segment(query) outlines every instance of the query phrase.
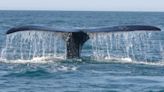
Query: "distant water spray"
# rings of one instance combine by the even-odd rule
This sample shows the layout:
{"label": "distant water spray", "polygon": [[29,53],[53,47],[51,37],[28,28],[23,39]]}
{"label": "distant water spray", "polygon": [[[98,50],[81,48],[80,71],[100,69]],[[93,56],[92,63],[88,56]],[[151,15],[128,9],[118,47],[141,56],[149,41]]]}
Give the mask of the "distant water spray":
{"label": "distant water spray", "polygon": [[127,32],[123,33],[119,32],[121,33],[89,33],[91,39],[92,47],[92,51],[93,53],[92,57],[97,60],[112,59],[120,59],[128,61],[162,61],[164,56],[162,44],[160,39],[157,39],[153,37],[153,33],[151,32]]}
{"label": "distant water spray", "polygon": [[14,60],[31,60],[40,58],[44,58],[48,57],[49,58],[60,57],[65,58],[66,54],[65,43],[62,38],[62,33],[46,32],[39,32],[35,31],[31,32],[27,31],[28,32],[24,32],[12,33],[14,34],[7,35],[6,40],[6,45],[1,51],[1,59]]}

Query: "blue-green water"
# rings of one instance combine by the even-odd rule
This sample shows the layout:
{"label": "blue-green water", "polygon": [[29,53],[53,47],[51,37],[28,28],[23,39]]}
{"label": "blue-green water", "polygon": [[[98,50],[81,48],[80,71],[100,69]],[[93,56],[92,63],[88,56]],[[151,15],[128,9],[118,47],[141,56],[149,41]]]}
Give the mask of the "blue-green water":
{"label": "blue-green water", "polygon": [[[155,32],[150,36],[149,40],[149,44],[146,44],[146,46],[137,44],[144,44],[144,40],[143,43],[137,40],[131,40],[136,41],[135,45],[143,47],[150,47],[142,50],[148,50],[146,51],[141,51],[139,55],[137,53],[138,50],[133,50],[136,51],[135,55],[129,54],[129,57],[132,58],[132,61],[119,59],[115,60],[107,60],[102,59],[94,60],[90,58],[84,56],[82,60],[61,60],[63,61],[53,59],[42,62],[43,61],[38,60],[34,64],[33,61],[22,60],[18,60],[8,61],[1,60],[0,65],[0,91],[3,92],[73,92],[123,92],[164,92],[164,50],[163,52],[164,46],[164,38],[163,36],[164,32]],[[153,25],[159,27],[164,31],[164,13],[160,12],[80,12],[40,11],[0,11],[0,40],[1,58],[3,53],[2,52],[6,45],[6,37],[5,32],[9,29],[15,26],[22,25],[40,25],[54,27],[65,27],[69,28],[76,27],[84,27],[82,28],[91,27],[97,27],[108,26],[121,25],[136,24]],[[90,40],[84,47],[83,56],[88,55],[93,51],[90,45]],[[14,52],[11,50],[9,55],[11,56],[16,53],[21,53],[19,52]],[[110,51],[117,55],[123,55],[118,52]],[[119,45],[123,45],[128,48],[128,44],[124,43],[124,44],[119,43]],[[133,35],[133,39],[139,35],[135,36],[134,32],[129,35]],[[97,41],[102,44],[103,41]],[[138,38],[142,40],[142,36]],[[130,48],[129,53],[132,53]],[[98,46],[102,46],[99,43]],[[120,37],[116,39],[121,39]],[[115,50],[117,48],[112,48]]]}

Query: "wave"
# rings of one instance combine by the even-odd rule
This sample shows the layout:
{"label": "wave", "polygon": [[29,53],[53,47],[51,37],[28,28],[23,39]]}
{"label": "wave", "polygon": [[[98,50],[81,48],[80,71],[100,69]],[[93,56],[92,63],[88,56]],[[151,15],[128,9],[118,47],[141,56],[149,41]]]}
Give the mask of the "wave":
{"label": "wave", "polygon": [[40,64],[36,64],[33,63],[29,64],[12,64],[8,65],[7,70],[8,68],[8,73],[4,74],[3,77],[25,77],[36,78],[34,77],[38,78],[51,77],[55,77],[56,73],[57,74],[68,72],[73,72],[77,70],[79,68],[75,65],[73,65],[58,63],[54,63]]}
{"label": "wave", "polygon": [[[57,57],[53,56],[53,57],[48,56],[46,57],[35,57],[30,60],[20,60],[22,59],[15,60],[9,60],[0,58],[0,62],[2,63],[17,64],[25,64],[29,63],[34,64],[40,64],[53,63],[57,62],[64,63],[73,63],[71,64],[76,63],[121,63],[128,64],[126,63],[131,64],[138,64],[151,65],[160,66],[164,66],[164,61],[148,62],[150,61],[136,61],[128,57],[121,58],[119,57],[109,57],[99,58],[93,59],[95,58],[89,58],[89,60],[86,56],[86,58],[78,59],[65,59],[65,57],[59,56],[55,56]],[[64,66],[62,69],[61,67],[61,70],[65,68]]]}
{"label": "wave", "polygon": [[5,63],[17,63],[18,65],[18,63],[22,64],[29,63],[42,63],[42,64],[46,63],[50,63],[57,62],[65,60],[65,58],[60,56],[61,57],[57,56],[56,57],[54,56],[52,57],[48,56],[46,57],[35,57],[29,60],[25,60],[19,59],[15,60],[11,60],[0,58],[0,62]]}
{"label": "wave", "polygon": [[6,75],[3,76],[5,77],[44,77],[46,74],[46,76],[51,74],[45,70],[41,69],[43,70],[39,69],[41,70],[35,70],[31,71],[33,70],[29,71],[31,70],[17,72],[12,72]]}
{"label": "wave", "polygon": [[107,62],[111,63],[109,62],[119,63],[123,63],[134,64],[138,64],[151,65],[160,66],[164,66],[164,61],[155,61],[157,62],[153,61],[155,62],[143,61],[137,61],[130,59],[132,58],[127,57],[123,58],[109,57],[105,57],[104,61],[102,62]]}

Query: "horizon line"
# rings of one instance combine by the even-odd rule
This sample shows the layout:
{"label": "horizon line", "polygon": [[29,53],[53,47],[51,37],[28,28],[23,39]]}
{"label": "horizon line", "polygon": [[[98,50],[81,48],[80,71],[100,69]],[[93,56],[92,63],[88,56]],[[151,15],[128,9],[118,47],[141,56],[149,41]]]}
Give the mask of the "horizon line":
{"label": "horizon line", "polygon": [[71,12],[79,12],[77,11],[82,12],[164,12],[164,11],[158,11],[144,10],[140,11],[136,10],[131,11],[133,10],[53,10],[49,9],[51,10],[45,9],[32,9],[34,10],[26,9],[0,9],[0,11],[63,11],[68,12],[66,11]]}

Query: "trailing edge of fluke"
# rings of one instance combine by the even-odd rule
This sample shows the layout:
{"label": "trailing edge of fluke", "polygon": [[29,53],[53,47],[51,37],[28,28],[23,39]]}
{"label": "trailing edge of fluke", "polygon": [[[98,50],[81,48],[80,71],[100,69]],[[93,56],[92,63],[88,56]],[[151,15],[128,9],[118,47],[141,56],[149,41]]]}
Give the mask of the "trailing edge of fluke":
{"label": "trailing edge of fluke", "polygon": [[81,50],[83,45],[89,38],[88,34],[86,33],[92,33],[109,32],[113,32],[111,33],[118,32],[122,32],[139,31],[161,31],[161,29],[157,27],[153,26],[145,25],[126,25],[124,26],[119,26],[107,27],[91,28],[85,29],[81,28],[80,30],[80,28],[76,29],[67,29],[61,28],[61,29],[39,26],[20,26],[9,29],[6,33],[7,34],[16,33],[14,32],[31,31],[40,31],[57,32],[64,33],[66,33],[65,34],[62,36],[68,35],[68,34],[66,34],[67,33],[69,33],[69,38],[69,39],[66,40],[64,39],[66,41],[67,49],[67,58],[71,59],[74,58],[79,58],[80,56]]}
{"label": "trailing edge of fluke", "polygon": [[9,29],[6,33],[6,34],[10,34],[15,32],[24,31],[43,31],[58,32],[122,32],[137,31],[160,31],[161,29],[157,27],[153,26],[145,25],[129,25],[119,26],[107,27],[103,27],[91,28],[85,29],[81,28],[80,30],[80,28],[74,29],[58,28],[59,29],[55,28],[48,27],[38,26],[33,26],[29,25],[31,26],[19,26]]}

